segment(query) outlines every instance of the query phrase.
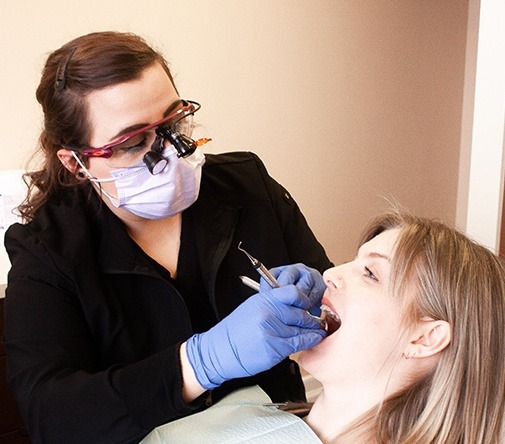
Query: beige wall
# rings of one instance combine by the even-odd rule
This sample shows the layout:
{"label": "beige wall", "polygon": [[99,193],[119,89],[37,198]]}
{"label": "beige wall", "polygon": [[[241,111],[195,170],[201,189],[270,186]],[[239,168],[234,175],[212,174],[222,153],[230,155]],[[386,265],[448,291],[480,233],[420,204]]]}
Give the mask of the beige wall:
{"label": "beige wall", "polygon": [[207,151],[252,150],[261,156],[272,174],[292,192],[334,262],[352,257],[359,230],[367,219],[388,205],[382,197],[394,199],[418,214],[438,217],[453,224],[456,220],[465,62],[468,2],[463,0],[192,0],[176,1],[90,0],[73,4],[63,0],[19,0],[15,2],[0,0],[0,110],[2,126],[2,150],[0,169],[22,168],[36,142],[41,117],[33,95],[46,54],[75,36],[92,31],[109,29],[138,32],[163,51],[171,63],[182,96],[202,102],[202,109],[198,114],[201,134],[214,138]]}

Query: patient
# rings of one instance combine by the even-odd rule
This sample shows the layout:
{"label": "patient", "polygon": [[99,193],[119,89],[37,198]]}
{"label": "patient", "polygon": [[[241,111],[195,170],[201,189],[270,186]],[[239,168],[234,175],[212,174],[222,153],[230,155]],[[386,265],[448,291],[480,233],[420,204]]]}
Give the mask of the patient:
{"label": "patient", "polygon": [[327,287],[323,300],[324,307],[329,311],[329,335],[315,347],[300,354],[299,363],[322,384],[322,391],[307,415],[302,418],[266,405],[270,400],[257,386],[234,393],[206,411],[155,429],[143,442],[227,442],[380,443],[448,443],[469,444],[502,442],[505,390],[505,268],[499,258],[460,233],[438,222],[415,217],[401,211],[376,218],[366,229],[357,256],[353,261],[328,270],[323,274]]}

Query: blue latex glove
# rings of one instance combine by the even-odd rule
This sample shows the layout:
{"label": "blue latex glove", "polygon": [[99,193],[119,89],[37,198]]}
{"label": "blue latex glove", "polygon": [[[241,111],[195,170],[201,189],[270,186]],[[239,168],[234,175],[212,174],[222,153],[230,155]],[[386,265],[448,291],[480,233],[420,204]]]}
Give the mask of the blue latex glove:
{"label": "blue latex glove", "polygon": [[[285,285],[278,279],[294,282],[299,289],[305,294],[306,294],[312,305],[307,309],[310,313],[320,317],[321,312],[320,307],[322,297],[326,288],[322,275],[315,269],[308,267],[303,264],[295,264],[271,269],[270,272],[279,282],[281,285]],[[268,283],[261,278],[260,284],[265,286],[261,288],[267,289]],[[284,273],[283,277],[279,278],[280,273]]]}
{"label": "blue latex glove", "polygon": [[317,271],[300,264],[271,270],[282,287],[273,289],[262,278],[260,282],[260,293],[253,295],[238,307],[233,312],[207,332],[193,335],[186,343],[187,356],[199,383],[206,389],[213,389],[227,380],[254,375],[273,367],[291,354],[318,344],[326,334],[318,321],[305,312],[320,301],[325,288],[321,275]]}

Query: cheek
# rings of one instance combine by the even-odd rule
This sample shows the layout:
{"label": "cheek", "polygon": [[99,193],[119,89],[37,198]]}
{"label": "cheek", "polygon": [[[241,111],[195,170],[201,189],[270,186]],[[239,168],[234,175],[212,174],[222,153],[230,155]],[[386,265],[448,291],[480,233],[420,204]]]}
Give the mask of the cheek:
{"label": "cheek", "polygon": [[358,363],[366,364],[379,369],[390,359],[396,355],[395,349],[399,347],[399,341],[402,329],[400,316],[395,307],[382,306],[373,308],[364,311],[353,323],[347,331],[342,331],[341,343],[342,347],[341,350],[343,354],[353,355]]}
{"label": "cheek", "polygon": [[107,167],[106,158],[90,158],[87,167],[89,172],[95,177],[102,178],[106,178],[110,177],[109,170],[111,169]]}
{"label": "cheek", "polygon": [[[111,177],[110,172],[111,168],[107,164],[105,159],[101,158],[91,158],[87,167],[88,170],[91,175],[99,179],[107,179]],[[117,191],[114,180],[109,182],[105,182],[98,184],[98,188],[102,188],[103,189],[114,196],[117,196]]]}
{"label": "cheek", "polygon": [[[353,337],[357,340],[372,342],[381,342],[386,338],[398,335],[400,324],[400,318],[398,310],[395,306],[388,304],[369,304],[350,314],[348,322],[346,319],[349,328],[345,330],[351,341]],[[341,332],[344,333],[344,328]]]}
{"label": "cheek", "polygon": [[373,362],[380,361],[385,356],[389,355],[396,345],[401,332],[401,326],[399,313],[396,307],[383,301],[369,301],[359,306],[351,307],[345,313],[342,326],[335,337],[334,346],[335,352],[343,356],[350,356],[359,361],[368,361]]}
{"label": "cheek", "polygon": [[301,352],[298,358],[301,367],[319,380],[328,382],[337,377],[366,377],[369,371],[375,374],[395,355],[394,351],[398,346],[398,342],[401,332],[400,314],[397,306],[385,300],[376,301],[368,298],[363,304],[349,305],[344,309],[342,326],[339,330],[312,349]]}

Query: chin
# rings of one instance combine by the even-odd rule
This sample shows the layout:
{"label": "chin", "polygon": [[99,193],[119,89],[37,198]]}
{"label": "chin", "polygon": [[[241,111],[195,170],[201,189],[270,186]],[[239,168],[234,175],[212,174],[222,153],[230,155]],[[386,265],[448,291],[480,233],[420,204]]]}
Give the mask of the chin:
{"label": "chin", "polygon": [[297,360],[300,366],[306,371],[312,375],[317,378],[318,369],[324,368],[325,364],[325,355],[320,344],[310,349],[304,350],[300,352]]}

